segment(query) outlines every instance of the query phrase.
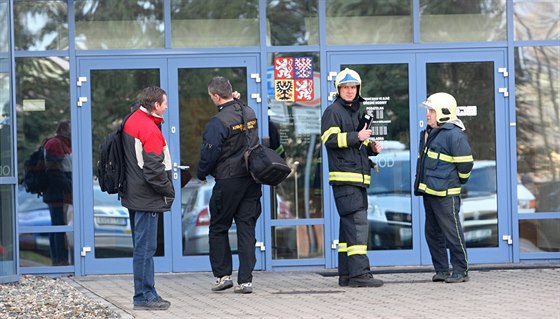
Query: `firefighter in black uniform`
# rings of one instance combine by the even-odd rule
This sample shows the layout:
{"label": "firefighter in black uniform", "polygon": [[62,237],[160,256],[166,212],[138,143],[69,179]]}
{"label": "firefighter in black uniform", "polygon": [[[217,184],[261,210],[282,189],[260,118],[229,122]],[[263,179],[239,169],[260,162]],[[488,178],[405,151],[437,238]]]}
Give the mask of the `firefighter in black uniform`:
{"label": "firefighter in black uniform", "polygon": [[[470,175],[473,165],[473,156],[467,137],[464,132],[465,128],[461,120],[457,118],[457,104],[455,98],[449,94],[440,92],[430,96],[421,104],[428,108],[427,119],[428,128],[420,133],[420,143],[415,184],[415,195],[422,195],[426,214],[425,234],[436,273],[431,280],[437,282],[455,283],[468,281],[468,261],[463,232],[459,215],[461,201],[460,197],[461,185],[466,183]],[[447,247],[450,251],[452,270],[452,275],[449,274]]]}
{"label": "firefighter in black uniform", "polygon": [[367,189],[370,183],[370,176],[371,168],[368,156],[378,154],[382,149],[381,144],[369,141],[372,131],[367,126],[359,127],[360,117],[359,111],[360,103],[365,100],[360,96],[361,80],[359,74],[353,70],[346,68],[338,74],[335,80],[335,84],[338,94],[335,101],[326,109],[322,117],[322,140],[327,150],[329,169],[329,182],[332,187],[336,205],[340,218],[340,225],[338,250],[339,264],[338,270],[340,286],[362,287],[378,287],[383,285],[382,280],[374,279],[370,272],[370,265],[367,253],[368,228],[367,211],[368,206]]}

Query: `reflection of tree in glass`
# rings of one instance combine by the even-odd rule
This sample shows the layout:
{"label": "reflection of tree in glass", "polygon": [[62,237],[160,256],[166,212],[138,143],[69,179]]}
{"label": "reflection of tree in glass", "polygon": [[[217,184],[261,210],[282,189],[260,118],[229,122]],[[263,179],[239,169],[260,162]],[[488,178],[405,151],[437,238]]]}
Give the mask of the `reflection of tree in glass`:
{"label": "reflection of tree in glass", "polygon": [[209,119],[217,113],[217,109],[212,102],[208,94],[208,90],[207,86],[210,80],[216,76],[222,76],[230,80],[233,90],[241,93],[241,99],[246,105],[248,100],[247,93],[247,76],[245,68],[185,68],[179,70],[179,114],[181,150],[181,164],[190,166],[190,172],[196,174],[198,162],[200,158],[200,148],[202,140],[202,134]]}
{"label": "reflection of tree in glass", "polygon": [[[517,49],[515,58],[516,64],[516,125],[517,139],[518,173],[523,181],[524,176],[529,174],[533,183],[547,183],[553,185],[560,180],[560,132],[559,127],[560,119],[559,76],[560,49],[556,47],[527,47]],[[542,193],[537,209],[544,204]],[[549,199],[558,202],[558,197]],[[554,207],[550,202],[545,204]]]}
{"label": "reflection of tree in glass", "polygon": [[[16,101],[17,129],[18,165],[19,180],[22,180],[23,168],[23,162],[46,138],[54,135],[58,122],[62,120],[70,120],[69,75],[69,65],[67,59],[55,57],[45,58],[16,58],[16,64],[17,84]],[[30,111],[22,109],[24,100],[44,100],[45,107],[44,111]]]}

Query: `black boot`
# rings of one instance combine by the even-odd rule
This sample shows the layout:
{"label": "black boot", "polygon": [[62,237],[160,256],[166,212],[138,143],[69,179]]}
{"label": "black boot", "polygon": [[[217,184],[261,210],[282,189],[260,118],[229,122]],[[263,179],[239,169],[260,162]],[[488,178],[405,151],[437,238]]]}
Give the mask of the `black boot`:
{"label": "black boot", "polygon": [[383,281],[376,279],[372,278],[374,277],[369,273],[367,273],[354,277],[350,277],[348,285],[351,287],[379,287],[383,285]]}

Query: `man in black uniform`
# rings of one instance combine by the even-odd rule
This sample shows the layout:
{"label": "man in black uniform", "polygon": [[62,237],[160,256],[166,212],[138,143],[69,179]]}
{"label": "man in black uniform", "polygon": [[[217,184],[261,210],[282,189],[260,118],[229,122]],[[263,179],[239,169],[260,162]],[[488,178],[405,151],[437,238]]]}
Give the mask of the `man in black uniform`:
{"label": "man in black uniform", "polygon": [[[208,175],[214,176],[216,182],[213,188],[209,206],[211,216],[209,234],[209,246],[211,267],[216,280],[212,287],[212,291],[221,291],[232,287],[232,256],[228,234],[229,229],[235,219],[237,230],[239,263],[238,284],[233,290],[237,293],[251,293],[253,289],[252,284],[252,272],[256,263],[255,248],[255,229],[257,220],[261,212],[261,185],[256,183],[248,172],[243,155],[248,143],[251,147],[258,143],[258,135],[256,115],[250,107],[246,107],[239,101],[233,98],[231,83],[223,77],[214,77],[208,85],[208,93],[211,99],[218,109],[218,113],[210,119],[204,131],[199,164],[197,174],[198,179],[205,182]],[[246,118],[246,128],[242,115],[242,107]]]}
{"label": "man in black uniform", "polygon": [[[428,108],[427,119],[428,128],[420,133],[420,142],[415,185],[415,195],[422,195],[426,214],[425,234],[436,273],[431,280],[437,282],[455,283],[468,281],[468,261],[463,232],[459,216],[461,201],[460,197],[461,185],[466,183],[470,175],[473,165],[473,156],[467,137],[464,132],[465,128],[461,120],[457,118],[457,104],[455,98],[449,94],[440,92],[431,95],[422,104]],[[449,248],[451,257],[452,273],[450,276],[447,249]]]}
{"label": "man in black uniform", "polygon": [[339,262],[339,285],[355,287],[378,287],[383,285],[382,280],[374,279],[370,272],[370,265],[367,253],[367,243],[369,231],[367,216],[368,201],[367,190],[370,183],[370,176],[371,168],[368,156],[377,155],[382,149],[381,144],[369,141],[372,131],[365,125],[359,128],[360,116],[359,112],[360,104],[364,99],[360,96],[361,80],[357,72],[347,68],[337,75],[335,84],[338,94],[336,99],[325,111],[322,117],[322,140],[327,150],[329,166],[329,182],[332,187],[336,205],[340,218],[339,248],[338,252]]}

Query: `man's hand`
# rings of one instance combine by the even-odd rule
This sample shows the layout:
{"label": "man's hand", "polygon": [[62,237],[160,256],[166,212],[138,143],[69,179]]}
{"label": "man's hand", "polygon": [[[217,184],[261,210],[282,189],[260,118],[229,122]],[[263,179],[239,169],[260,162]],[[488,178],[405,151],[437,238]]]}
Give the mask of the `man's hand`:
{"label": "man's hand", "polygon": [[377,153],[381,153],[383,146],[382,148],[382,144],[376,141],[372,141],[371,144],[371,148],[373,152]]}
{"label": "man's hand", "polygon": [[241,94],[237,91],[233,91],[232,93],[232,97],[235,99],[239,99],[241,98]]}
{"label": "man's hand", "polygon": [[362,130],[358,132],[358,137],[361,142],[362,142],[370,137],[372,133],[372,131],[371,129],[367,129],[367,124],[365,124]]}

